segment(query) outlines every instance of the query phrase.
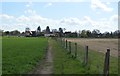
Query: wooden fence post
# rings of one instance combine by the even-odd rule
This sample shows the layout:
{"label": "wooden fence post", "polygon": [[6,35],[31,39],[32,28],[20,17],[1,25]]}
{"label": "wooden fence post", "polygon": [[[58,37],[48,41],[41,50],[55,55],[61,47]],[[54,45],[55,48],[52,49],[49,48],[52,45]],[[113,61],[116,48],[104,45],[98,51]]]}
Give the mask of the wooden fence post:
{"label": "wooden fence post", "polygon": [[104,76],[109,76],[109,67],[110,55],[110,49],[107,49],[107,51],[105,56],[104,67],[104,71],[103,69],[104,72]]}
{"label": "wooden fence post", "polygon": [[64,41],[64,48],[66,48],[65,38]]}
{"label": "wooden fence post", "polygon": [[64,47],[64,37],[62,40],[62,47]]}
{"label": "wooden fence post", "polygon": [[77,56],[77,43],[75,43],[75,59]]}
{"label": "wooden fence post", "polygon": [[88,46],[85,46],[85,57],[84,62],[86,66],[88,63]]}
{"label": "wooden fence post", "polygon": [[69,42],[69,54],[71,54],[71,42]]}
{"label": "wooden fence post", "polygon": [[67,48],[67,39],[66,41],[66,50]]}

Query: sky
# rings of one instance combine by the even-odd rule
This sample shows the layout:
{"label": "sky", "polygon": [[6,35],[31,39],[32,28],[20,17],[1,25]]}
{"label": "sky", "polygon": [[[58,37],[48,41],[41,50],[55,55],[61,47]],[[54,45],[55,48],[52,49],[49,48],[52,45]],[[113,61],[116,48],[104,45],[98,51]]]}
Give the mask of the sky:
{"label": "sky", "polygon": [[88,30],[92,31],[93,29],[97,29],[101,31],[99,32],[104,32],[108,31],[109,32],[113,31],[118,30],[118,0],[78,0],[60,0],[62,1],[56,0],[52,0],[46,1],[48,0],[41,1],[31,0],[23,0],[19,1],[11,0],[2,0],[4,1],[0,1],[0,8],[1,6],[0,13],[0,29],[7,31],[18,30],[22,32],[25,31],[25,28],[28,27],[33,31],[37,29],[38,26],[40,26],[42,30],[46,29],[46,26],[49,26],[51,30],[54,29],[58,29],[59,27],[67,29],[63,31],[73,31],[71,32],[78,31],[76,32],[86,29],[84,30]]}

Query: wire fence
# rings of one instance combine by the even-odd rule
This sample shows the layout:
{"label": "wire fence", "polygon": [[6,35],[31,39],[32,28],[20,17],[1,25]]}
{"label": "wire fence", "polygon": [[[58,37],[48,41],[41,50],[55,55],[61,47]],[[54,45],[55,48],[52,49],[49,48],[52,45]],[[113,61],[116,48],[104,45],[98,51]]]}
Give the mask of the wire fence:
{"label": "wire fence", "polygon": [[89,46],[87,46],[87,45],[83,47],[83,46],[76,44],[78,43],[68,41],[67,39],[63,38],[53,38],[59,43],[60,43],[63,48],[66,49],[66,50],[68,53],[69,54],[74,58],[78,59],[83,65],[88,67],[88,69],[91,69],[91,73],[93,73],[93,75],[96,71],[96,74],[104,74],[106,76],[110,75],[109,74],[109,70],[110,56],[110,49],[107,49],[107,51],[105,55],[99,52],[92,50],[93,51],[89,50]]}

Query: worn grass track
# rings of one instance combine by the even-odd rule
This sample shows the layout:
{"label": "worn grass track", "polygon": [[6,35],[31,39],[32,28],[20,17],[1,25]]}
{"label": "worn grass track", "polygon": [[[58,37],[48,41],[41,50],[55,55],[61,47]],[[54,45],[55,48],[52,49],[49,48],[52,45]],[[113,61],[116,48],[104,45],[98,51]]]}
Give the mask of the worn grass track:
{"label": "worn grass track", "polygon": [[46,53],[45,60],[44,58],[42,63],[38,63],[40,64],[35,68],[31,74],[53,74],[53,59],[52,52],[52,48],[49,41],[48,42],[48,47]]}

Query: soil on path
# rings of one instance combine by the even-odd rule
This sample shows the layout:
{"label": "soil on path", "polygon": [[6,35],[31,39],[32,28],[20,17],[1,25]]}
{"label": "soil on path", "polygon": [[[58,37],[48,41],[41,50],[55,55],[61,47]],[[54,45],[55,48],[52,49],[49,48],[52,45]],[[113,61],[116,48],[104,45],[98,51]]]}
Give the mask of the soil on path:
{"label": "soil on path", "polygon": [[43,60],[43,62],[38,65],[34,71],[33,74],[52,74],[53,72],[52,68],[53,70],[53,63],[52,50],[51,52],[52,48],[48,40],[48,49],[46,55],[45,60]]}

